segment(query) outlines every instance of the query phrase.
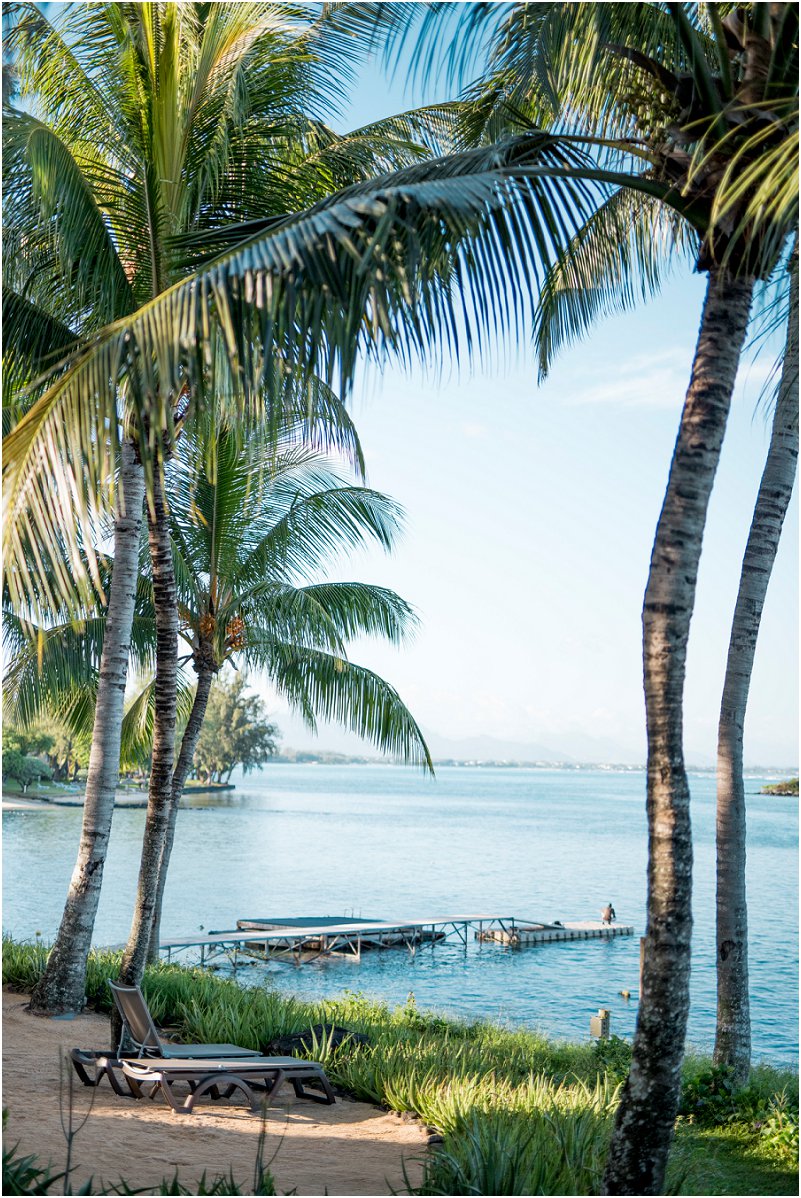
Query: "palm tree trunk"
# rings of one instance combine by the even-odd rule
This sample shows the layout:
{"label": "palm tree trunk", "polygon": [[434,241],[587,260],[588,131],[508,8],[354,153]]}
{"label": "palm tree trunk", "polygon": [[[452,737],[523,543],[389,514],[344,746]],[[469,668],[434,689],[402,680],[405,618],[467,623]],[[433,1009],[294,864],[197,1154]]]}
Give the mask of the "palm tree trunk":
{"label": "palm tree trunk", "polygon": [[743,743],[745,716],[756,645],[765,599],[796,474],[799,445],[798,418],[798,252],[797,244],[792,258],[789,321],[783,366],[769,447],[744,556],[731,633],[719,722],[717,774],[717,1017],[714,1062],[732,1068],[736,1084],[745,1084],[750,1068],[751,1039],[748,973],[746,878],[746,816],[743,771]]}
{"label": "palm tree trunk", "polygon": [[172,789],[176,719],[178,658],[178,623],[177,594],[168,515],[161,473],[157,466],[154,480],[152,509],[148,514],[148,525],[156,631],[156,674],[154,684],[154,736],[147,812],[134,916],[120,971],[120,979],[128,984],[140,984],[144,972],[150,939],[160,857],[168,822]]}
{"label": "palm tree trunk", "polygon": [[158,870],[158,874],[148,953],[148,963],[155,963],[159,957],[160,932],[162,905],[167,873],[173,844],[179,804],[191,768],[195,750],[200,734],[216,669],[204,668],[199,671],[197,687],[190,716],[183,736],[178,760],[172,781],[172,790],[166,829]]}
{"label": "palm tree trunk", "polygon": [[120,739],[137,581],[144,486],[144,474],[131,443],[124,443],[121,451],[120,496],[115,519],[113,567],[99,673],[95,718],[85,794],[80,845],[60,926],[45,972],[33,991],[30,1008],[37,1013],[80,1012],[85,1004],[86,965],[98,905],[119,773]]}
{"label": "palm tree trunk", "polygon": [[691,377],[654,544],[643,610],[644,681],[648,746],[647,809],[649,835],[648,914],[642,988],[631,1069],[618,1110],[604,1176],[603,1194],[664,1194],[664,1178],[677,1106],[689,1004],[692,856],[689,793],[682,746],[682,706],[686,653],[706,516],[748,320],[753,283],[728,277],[719,267],[711,269]]}

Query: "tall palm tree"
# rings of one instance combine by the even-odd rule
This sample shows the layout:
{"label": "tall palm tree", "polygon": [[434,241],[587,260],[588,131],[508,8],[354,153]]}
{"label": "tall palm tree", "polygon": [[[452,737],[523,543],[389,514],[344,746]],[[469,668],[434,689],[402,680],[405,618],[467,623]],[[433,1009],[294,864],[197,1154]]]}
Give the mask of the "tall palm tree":
{"label": "tall palm tree", "polygon": [[[750,1046],[745,885],[745,826],[742,740],[745,709],[761,612],[795,473],[793,446],[797,439],[797,275],[791,273],[791,285],[779,299],[784,311],[789,297],[788,333],[770,450],[748,544],[733,628],[729,663],[721,713],[719,759],[717,885],[717,942],[718,1002],[715,1060],[733,1069],[737,1081],[744,1082],[750,1066]],[[627,309],[657,292],[665,276],[679,263],[690,267],[699,248],[693,227],[663,202],[623,187],[606,200],[547,274],[536,311],[534,333],[542,378],[547,375],[553,356],[564,343],[581,336],[598,317]],[[792,135],[780,141],[774,150],[753,158],[741,177],[737,166],[766,140],[766,130],[760,126],[732,149],[732,157],[714,194],[712,221],[731,222],[732,211],[747,193],[746,209],[739,219],[777,244],[778,231],[791,228],[796,186]],[[498,100],[504,93],[497,77],[491,86],[473,88],[473,106],[467,110],[469,133],[520,126],[524,118],[519,94],[505,113]],[[777,304],[770,285],[757,291],[757,306]],[[787,266],[784,254],[775,273],[782,274]],[[791,256],[791,267],[797,273],[797,257]]]}
{"label": "tall palm tree", "polygon": [[[234,658],[265,674],[314,729],[318,718],[335,719],[382,748],[431,768],[429,754],[419,729],[393,688],[376,674],[347,660],[346,643],[356,635],[377,635],[396,643],[416,624],[410,608],[390,590],[357,583],[307,582],[345,551],[373,539],[389,550],[398,528],[399,510],[384,496],[362,486],[350,485],[317,455],[298,445],[285,447],[278,455],[271,442],[251,439],[246,452],[232,430],[214,430],[200,441],[184,443],[169,471],[170,529],[182,633],[198,684],[172,777],[171,801],[146,826],[135,915],[120,974],[129,982],[139,982],[147,958],[157,959],[162,901],[180,801],[202,727],[213,680],[224,664]],[[157,749],[154,741],[153,768],[157,767]],[[205,463],[198,475],[195,462]]]}
{"label": "tall palm tree", "polygon": [[[178,234],[209,232],[222,222],[275,216],[372,172],[417,160],[428,151],[412,139],[421,122],[409,117],[337,138],[320,117],[347,77],[356,47],[320,21],[318,11],[285,4],[113,4],[67,6],[55,27],[34,4],[15,6],[7,45],[24,109],[7,107],[4,122],[4,301],[14,312],[6,356],[26,383],[55,362],[56,394],[69,377],[58,363],[67,348],[88,366],[96,330],[137,310],[182,276],[172,243]],[[86,393],[69,416],[52,404],[54,391],[35,386],[14,411],[19,417],[6,451],[29,474],[24,512],[11,492],[6,509],[14,564],[7,577],[16,598],[53,607],[53,586],[66,594],[83,580],[76,607],[87,601],[88,579],[99,585],[99,565],[90,534],[83,538],[84,556],[69,529],[77,514],[91,526],[116,502],[114,569],[84,809],[82,838],[59,935],[32,1003],[38,1010],[81,1009],[83,981],[111,824],[144,488],[149,491],[148,522],[157,589],[164,599],[158,671],[158,740],[169,753],[174,731],[173,693],[176,623],[169,611],[173,591],[159,490],[164,468],[164,443],[183,414],[184,380],[169,382],[170,360],[150,361],[144,378],[115,388],[113,409],[89,432]],[[279,420],[283,394],[266,375],[252,394],[253,406],[271,402]],[[153,774],[152,787],[168,800],[171,769]],[[236,406],[229,389],[217,386],[214,402]],[[52,478],[58,479],[59,504],[52,503]],[[103,384],[96,374],[87,394]]]}
{"label": "tall palm tree", "polygon": [[[567,332],[582,331],[600,310],[633,301],[632,263],[645,292],[653,287],[660,261],[648,236],[661,225],[672,245],[683,236],[679,221],[664,218],[666,206],[690,224],[697,238],[696,267],[710,276],[691,376],[655,539],[643,609],[643,643],[648,755],[647,807],[649,828],[648,919],[643,984],[632,1065],[619,1108],[604,1181],[605,1192],[660,1193],[678,1098],[689,997],[692,850],[688,787],[682,748],[682,698],[686,650],[705,520],[756,281],[770,272],[793,230],[797,215],[798,73],[798,11],[795,5],[748,5],[729,12],[726,5],[640,4],[474,5],[464,29],[467,59],[471,39],[489,39],[490,69],[468,94],[472,102],[464,130],[469,141],[491,139],[532,122],[608,150],[607,168],[616,167],[623,192],[608,197],[546,282],[538,314],[541,364]],[[438,27],[438,10],[424,14],[421,46]],[[672,181],[676,191],[661,195],[648,189],[655,179]],[[408,23],[398,6],[389,6],[388,25]],[[621,169],[633,160],[643,165],[626,180]]]}
{"label": "tall palm tree", "polygon": [[745,1083],[750,1069],[751,1032],[749,992],[746,881],[746,818],[743,770],[743,741],[747,702],[761,617],[785,517],[795,481],[799,448],[798,407],[798,239],[790,260],[789,312],[783,362],[778,386],[769,447],[744,554],[730,638],[718,729],[716,856],[717,1019],[714,1059],[717,1064],[731,1069],[736,1083]]}

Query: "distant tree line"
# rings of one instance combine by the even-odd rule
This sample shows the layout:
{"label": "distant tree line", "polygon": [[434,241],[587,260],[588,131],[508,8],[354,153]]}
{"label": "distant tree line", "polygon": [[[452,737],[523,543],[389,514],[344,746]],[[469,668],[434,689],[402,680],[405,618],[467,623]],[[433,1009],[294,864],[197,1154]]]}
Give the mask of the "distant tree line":
{"label": "distant tree line", "polygon": [[278,728],[267,719],[265,705],[258,696],[245,694],[246,682],[240,674],[229,685],[219,681],[212,688],[203,726],[193,758],[193,777],[205,783],[228,783],[234,769],[241,765],[245,773],[258,768],[270,760],[277,751]]}
{"label": "distant tree line", "polygon": [[89,746],[85,739],[72,735],[66,725],[55,719],[49,719],[24,730],[11,724],[4,727],[2,741],[3,754],[2,773],[4,783],[10,781],[18,783],[24,794],[32,782],[48,781],[63,782],[76,781],[80,770],[88,765]]}

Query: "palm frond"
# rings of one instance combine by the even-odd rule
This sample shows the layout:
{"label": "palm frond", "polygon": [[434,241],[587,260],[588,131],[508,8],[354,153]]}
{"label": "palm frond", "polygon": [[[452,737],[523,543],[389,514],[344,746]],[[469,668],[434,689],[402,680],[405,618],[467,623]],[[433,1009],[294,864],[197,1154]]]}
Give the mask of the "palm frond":
{"label": "palm frond", "polygon": [[534,337],[538,353],[540,379],[545,377],[555,356],[562,346],[585,335],[598,318],[630,309],[659,292],[663,280],[681,260],[690,266],[698,239],[677,215],[652,198],[621,189],[601,205],[547,274],[540,295],[534,323]]}
{"label": "palm frond", "polygon": [[16,396],[20,387],[30,383],[75,346],[80,339],[69,326],[36,303],[4,285],[2,305],[3,343],[3,374],[6,391],[4,412],[11,402],[15,406],[24,397]]}
{"label": "palm frond", "polygon": [[[123,768],[146,764],[152,748],[155,713],[154,690],[154,677],[142,674],[137,690],[127,703],[121,727],[120,761]],[[179,674],[176,702],[176,714],[179,725],[186,723],[191,712],[194,695],[194,686],[185,675]]]}
{"label": "palm frond", "polygon": [[319,719],[334,721],[372,743],[382,751],[393,755],[408,763],[418,764],[433,775],[433,764],[422,732],[395,689],[374,673],[341,657],[317,650],[305,649],[271,640],[260,644],[260,655],[267,665],[272,682],[314,730]]}
{"label": "palm frond", "polygon": [[[457,354],[463,340],[458,323],[466,326],[465,343],[479,349],[523,317],[531,279],[544,255],[569,239],[593,210],[596,193],[588,182],[565,177],[585,158],[544,135],[531,135],[500,146],[424,163],[374,183],[356,186],[253,238],[95,337],[5,439],[6,562],[13,569],[25,537],[47,545],[61,528],[71,528],[90,517],[97,493],[112,484],[119,429],[118,396],[125,390],[139,426],[149,431],[138,441],[146,473],[151,472],[156,443],[173,437],[173,398],[187,382],[195,405],[210,404],[208,354],[213,326],[224,346],[241,412],[258,411],[264,393],[280,393],[287,377],[294,381],[339,376],[341,393],[346,393],[361,355],[440,358],[443,343]],[[72,519],[64,511],[55,522],[44,499],[40,479],[58,471],[64,476]],[[30,580],[20,573],[20,588]]]}
{"label": "palm frond", "polygon": [[325,582],[295,588],[284,584],[275,585],[269,590],[259,590],[241,605],[245,613],[249,639],[245,651],[250,665],[260,667],[256,647],[261,636],[278,636],[282,639],[311,647],[322,647],[342,653],[348,641],[360,636],[378,637],[396,645],[411,638],[418,629],[419,619],[413,608],[392,590],[359,582]]}

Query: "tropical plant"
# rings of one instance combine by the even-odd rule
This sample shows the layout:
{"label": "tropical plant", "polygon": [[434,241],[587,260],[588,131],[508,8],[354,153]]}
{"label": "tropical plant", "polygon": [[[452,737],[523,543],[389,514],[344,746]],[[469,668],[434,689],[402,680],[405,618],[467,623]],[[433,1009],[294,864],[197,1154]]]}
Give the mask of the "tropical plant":
{"label": "tropical plant", "polygon": [[198,740],[193,759],[193,772],[201,782],[227,784],[234,769],[241,765],[245,774],[267,763],[276,753],[277,726],[267,721],[264,703],[257,695],[244,693],[247,685],[245,678],[240,674],[228,683],[218,679],[212,687],[207,708],[205,722]]}
{"label": "tropical plant", "polygon": [[[136,914],[121,973],[130,980],[138,980],[148,955],[157,959],[161,906],[180,798],[194,761],[214,678],[225,663],[237,657],[250,669],[262,671],[314,729],[318,718],[337,720],[384,749],[430,766],[430,759],[418,727],[393,688],[375,674],[347,660],[347,642],[357,635],[377,635],[396,643],[416,624],[411,608],[390,590],[358,583],[308,582],[309,576],[325,571],[343,552],[373,539],[389,550],[399,525],[398,507],[380,493],[349,483],[314,452],[290,441],[281,448],[253,436],[246,451],[238,435],[213,423],[200,441],[185,440],[169,474],[171,499],[170,526],[183,639],[198,683],[172,778],[172,794],[161,825],[146,829],[142,860],[151,882],[141,876]],[[198,476],[196,461],[205,462]]]}
{"label": "tropical plant", "polygon": [[[428,151],[413,140],[414,118],[338,138],[317,117],[351,70],[355,46],[320,21],[318,11],[279,4],[193,4],[65,5],[53,25],[35,4],[8,5],[6,49],[16,88],[5,91],[4,146],[4,362],[15,390],[8,411],[15,424],[6,441],[8,584],[14,609],[36,622],[66,599],[79,611],[102,582],[93,532],[114,511],[114,570],[109,595],[79,854],[49,969],[32,1001],[37,1009],[79,1009],[83,1001],[83,977],[102,877],[117,777],[144,490],[149,483],[148,521],[160,607],[161,648],[157,661],[159,769],[151,773],[151,789],[168,799],[171,769],[165,768],[174,728],[175,619],[168,613],[172,594],[161,491],[165,428],[168,442],[187,405],[186,378],[174,379],[169,359],[149,354],[145,379],[112,382],[97,423],[90,414],[101,375],[86,375],[98,329],[143,308],[182,274],[172,238],[187,231],[209,235],[220,223],[276,216],[354,180],[417,159]],[[300,389],[277,361],[280,389],[266,372],[250,396],[260,409],[269,397],[277,425],[287,392],[296,403]],[[206,381],[216,403],[236,407],[239,399],[212,368],[215,352],[210,334],[205,340]],[[72,367],[83,376],[84,394],[70,412],[62,406]],[[318,394],[328,404],[326,388],[304,386],[303,402],[314,416]],[[76,536],[75,515],[82,517],[83,536]]]}
{"label": "tropical plant", "polygon": [[[649,873],[646,954],[632,1066],[619,1109],[604,1182],[609,1192],[661,1193],[675,1113],[689,999],[692,851],[688,786],[682,748],[682,697],[686,652],[704,524],[756,282],[770,275],[794,230],[798,209],[793,177],[797,168],[798,6],[749,5],[729,12],[725,5],[641,4],[475,5],[464,37],[490,37],[490,70],[469,93],[473,103],[464,130],[469,140],[486,139],[529,124],[558,125],[565,135],[608,152],[596,177],[620,186],[585,226],[546,281],[537,317],[541,364],[565,336],[584,331],[599,312],[627,305],[657,282],[661,243],[687,240],[677,217],[691,226],[697,269],[708,272],[709,281],[690,382],[653,549],[643,612],[643,640],[648,756]],[[437,13],[424,16],[423,38],[436,27]]]}
{"label": "tropical plant", "polygon": [[748,964],[746,876],[746,819],[743,771],[743,740],[747,701],[763,607],[796,474],[799,445],[798,374],[798,246],[797,238],[790,265],[790,298],[785,349],[775,404],[770,442],[745,550],[732,624],[719,721],[717,777],[716,871],[717,1011],[714,1063],[731,1070],[735,1084],[743,1085],[749,1074],[751,1041]]}

